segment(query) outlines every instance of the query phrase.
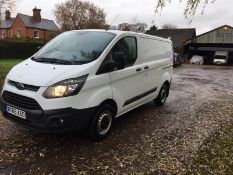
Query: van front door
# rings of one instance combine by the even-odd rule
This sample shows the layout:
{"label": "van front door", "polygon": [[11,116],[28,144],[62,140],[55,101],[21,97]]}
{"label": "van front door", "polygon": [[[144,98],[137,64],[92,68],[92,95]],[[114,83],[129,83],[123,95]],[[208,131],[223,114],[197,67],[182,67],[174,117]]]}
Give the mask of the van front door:
{"label": "van front door", "polygon": [[144,93],[143,92],[142,85],[142,78],[143,74],[142,67],[141,65],[136,64],[137,56],[137,41],[135,37],[131,37],[127,36],[119,40],[113,48],[109,55],[114,55],[114,52],[123,52],[125,56],[125,68],[121,70],[117,70],[112,72],[110,72],[111,82],[111,86],[113,94],[113,99],[115,99],[117,103],[118,107],[118,115],[119,115],[127,111],[140,104],[141,102],[141,98],[139,98],[140,94]]}

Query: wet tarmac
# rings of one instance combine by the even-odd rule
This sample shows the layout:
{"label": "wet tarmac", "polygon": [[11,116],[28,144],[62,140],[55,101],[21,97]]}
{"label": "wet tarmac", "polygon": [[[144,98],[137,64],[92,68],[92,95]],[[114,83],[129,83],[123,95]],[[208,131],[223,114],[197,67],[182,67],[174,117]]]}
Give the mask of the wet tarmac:
{"label": "wet tarmac", "polygon": [[74,134],[43,135],[17,126],[3,118],[0,113],[0,174],[54,174],[58,175],[69,174],[182,174],[186,172],[192,164],[197,152],[203,141],[222,126],[232,124],[233,118],[233,83],[232,79],[233,71],[233,67],[184,65],[174,69],[174,75],[170,95],[165,106],[161,107],[157,107],[151,102],[144,105],[134,110],[115,120],[111,135],[101,142],[93,142],[84,136]]}

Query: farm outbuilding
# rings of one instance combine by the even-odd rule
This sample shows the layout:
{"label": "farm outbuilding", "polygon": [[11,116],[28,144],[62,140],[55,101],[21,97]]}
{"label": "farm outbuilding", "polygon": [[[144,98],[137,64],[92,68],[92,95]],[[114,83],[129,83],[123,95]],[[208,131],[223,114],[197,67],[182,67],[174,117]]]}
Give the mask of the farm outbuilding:
{"label": "farm outbuilding", "polygon": [[187,56],[189,59],[194,55],[199,55],[204,57],[204,63],[207,64],[212,64],[215,58],[223,58],[225,57],[227,64],[233,64],[233,29],[230,25],[225,25],[205,33],[197,36],[188,41],[187,42],[184,48],[184,52]]}

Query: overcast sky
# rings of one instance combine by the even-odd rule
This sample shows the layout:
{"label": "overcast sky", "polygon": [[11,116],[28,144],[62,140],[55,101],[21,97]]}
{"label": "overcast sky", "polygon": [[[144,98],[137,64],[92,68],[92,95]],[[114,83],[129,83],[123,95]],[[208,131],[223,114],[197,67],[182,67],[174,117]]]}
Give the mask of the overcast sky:
{"label": "overcast sky", "polygon": [[[151,26],[153,19],[156,26],[161,27],[163,24],[170,23],[177,25],[180,28],[195,27],[197,30],[197,35],[223,25],[227,24],[233,26],[232,0],[218,0],[214,3],[207,6],[205,10],[203,15],[201,15],[201,6],[195,16],[191,25],[188,25],[188,20],[184,17],[183,13],[185,5],[185,2],[178,2],[181,0],[172,0],[172,3],[168,3],[168,5],[162,10],[161,14],[155,14],[154,11],[156,0],[97,0],[89,0],[104,9],[107,15],[107,20],[108,24],[116,25],[120,23],[127,23],[144,22]],[[53,12],[56,3],[62,2],[66,0],[17,0],[16,11],[15,9],[14,16],[17,12],[32,15],[32,10],[35,6],[42,9],[42,18],[53,19],[55,20]],[[119,17],[116,19],[117,15]]]}

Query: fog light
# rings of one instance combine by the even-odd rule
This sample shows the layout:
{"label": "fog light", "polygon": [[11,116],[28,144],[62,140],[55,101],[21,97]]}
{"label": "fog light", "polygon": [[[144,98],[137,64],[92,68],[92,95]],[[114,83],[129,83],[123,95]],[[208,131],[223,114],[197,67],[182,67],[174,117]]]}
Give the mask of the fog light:
{"label": "fog light", "polygon": [[59,119],[59,124],[63,124],[64,122],[64,120],[63,119]]}

